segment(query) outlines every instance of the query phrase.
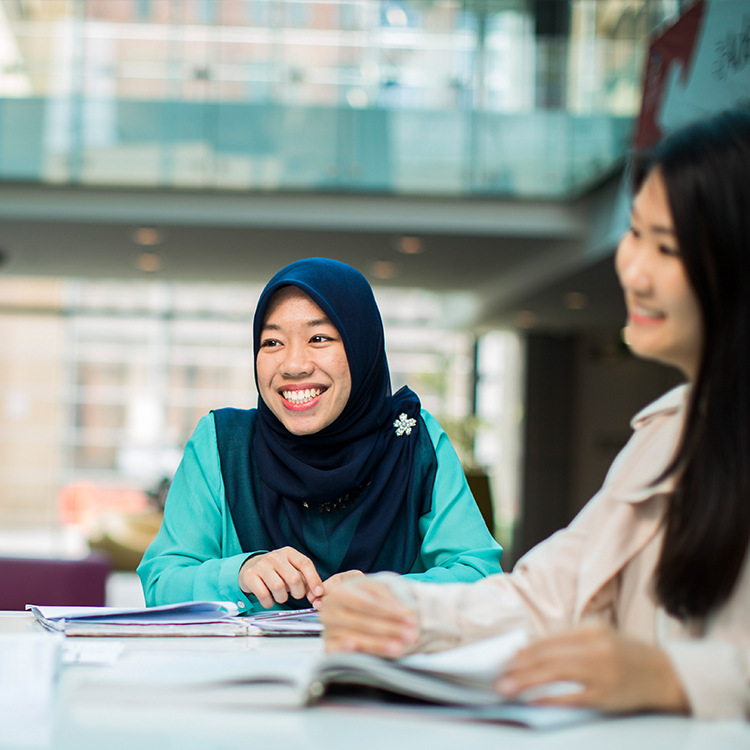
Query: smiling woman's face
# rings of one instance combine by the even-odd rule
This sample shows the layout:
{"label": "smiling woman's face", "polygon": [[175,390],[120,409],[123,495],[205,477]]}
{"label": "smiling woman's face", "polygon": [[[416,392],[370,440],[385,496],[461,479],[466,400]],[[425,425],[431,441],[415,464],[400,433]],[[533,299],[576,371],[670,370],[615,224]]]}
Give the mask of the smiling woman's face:
{"label": "smiling woman's face", "polygon": [[256,370],[260,395],[264,402],[290,433],[297,435],[314,434],[333,423],[342,412],[351,394],[351,377],[345,349],[339,332],[320,308],[303,292],[292,285],[281,289],[274,294],[268,307],[261,331],[261,340],[256,363]]}
{"label": "smiling woman's face", "polygon": [[633,352],[642,357],[680,368],[691,381],[696,378],[703,348],[704,328],[699,304],[689,280],[680,254],[665,187],[660,173],[657,168],[649,174],[634,200],[631,218],[631,227],[619,244],[616,256],[616,268],[628,311],[627,342]]}

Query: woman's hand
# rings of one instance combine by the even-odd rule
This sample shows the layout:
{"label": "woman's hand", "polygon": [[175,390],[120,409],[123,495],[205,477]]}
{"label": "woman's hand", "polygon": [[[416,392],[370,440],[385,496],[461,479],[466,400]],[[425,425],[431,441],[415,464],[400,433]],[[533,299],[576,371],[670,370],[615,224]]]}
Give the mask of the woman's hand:
{"label": "woman's hand", "polygon": [[385,584],[364,577],[347,581],[335,587],[322,601],[321,620],[325,627],[324,634],[326,650],[363,651],[382,656],[397,657],[401,656],[416,643],[418,636],[415,612],[400,602]]}
{"label": "woman's hand", "polygon": [[307,596],[311,602],[325,593],[322,582],[312,561],[300,552],[291,547],[284,547],[266,553],[253,556],[244,562],[239,571],[239,583],[241,590],[247,594],[254,594],[265,609],[270,608],[275,603],[285,603],[290,595],[297,600]]}
{"label": "woman's hand", "polygon": [[536,699],[534,703],[589,707],[614,712],[624,712],[645,709],[687,713],[690,709],[688,700],[666,653],[657,647],[642,643],[604,628],[579,628],[559,635],[543,639],[519,651],[512,660],[507,670],[496,682],[497,691],[506,698],[514,698],[524,690],[562,681],[569,681],[580,685],[579,691]]}
{"label": "woman's hand", "polygon": [[361,570],[354,570],[342,571],[331,576],[323,582],[323,595],[308,597],[313,607],[319,610],[322,608],[322,597],[328,595],[333,589],[344,581],[365,576]]}

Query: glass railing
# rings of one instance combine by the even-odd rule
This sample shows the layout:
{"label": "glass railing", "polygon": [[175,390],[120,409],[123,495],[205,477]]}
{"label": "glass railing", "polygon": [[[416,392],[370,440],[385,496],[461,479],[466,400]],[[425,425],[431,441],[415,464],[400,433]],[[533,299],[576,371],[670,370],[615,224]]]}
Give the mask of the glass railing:
{"label": "glass railing", "polygon": [[562,20],[553,34],[545,33],[527,4],[516,0],[415,2],[396,0],[50,0],[40,3],[0,0],[0,179],[69,184],[248,190],[318,190],[453,195],[566,196],[607,172],[623,158],[638,107],[646,34],[680,5],[672,0],[572,1],[555,10]]}
{"label": "glass railing", "polygon": [[632,117],[581,116],[562,111],[537,111],[526,114],[479,113],[462,111],[444,112],[218,103],[118,100],[79,102],[76,114],[67,100],[29,98],[0,100],[0,179],[65,184],[242,190],[343,191],[433,195],[506,195],[526,197],[564,196],[609,170],[627,151]]}

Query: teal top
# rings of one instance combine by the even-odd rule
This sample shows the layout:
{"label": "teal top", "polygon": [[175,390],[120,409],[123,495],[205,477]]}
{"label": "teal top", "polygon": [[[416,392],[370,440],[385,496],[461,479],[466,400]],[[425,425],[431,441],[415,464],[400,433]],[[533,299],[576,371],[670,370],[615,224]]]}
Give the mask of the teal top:
{"label": "teal top", "polygon": [[[213,414],[201,419],[185,449],[184,455],[171,486],[160,531],[146,552],[138,569],[148,606],[191,600],[235,601],[243,611],[263,611],[255,596],[243,594],[239,586],[239,569],[250,555],[242,550],[225,497]],[[469,489],[461,465],[447,436],[433,416],[422,409],[422,415],[435,449],[438,464],[434,485],[431,510],[419,519],[420,552],[408,577],[431,582],[469,582],[500,572],[502,550],[489,533]],[[309,515],[314,532],[330,537],[332,558],[342,553],[338,548],[345,542],[331,535],[325,514],[314,513]]]}

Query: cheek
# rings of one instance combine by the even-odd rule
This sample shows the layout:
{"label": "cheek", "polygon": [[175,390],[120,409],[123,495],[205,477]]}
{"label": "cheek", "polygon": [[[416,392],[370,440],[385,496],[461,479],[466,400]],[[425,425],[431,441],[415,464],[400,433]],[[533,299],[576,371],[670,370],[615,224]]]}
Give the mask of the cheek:
{"label": "cheek", "polygon": [[272,373],[272,367],[268,357],[260,353],[256,360],[256,371],[258,384],[261,389],[267,387]]}
{"label": "cheek", "polygon": [[351,391],[351,376],[347,358],[343,352],[335,357],[331,364],[331,372],[334,373],[337,388],[341,399],[344,399],[344,403],[347,401]]}
{"label": "cheek", "polygon": [[697,339],[702,339],[704,325],[700,306],[698,301],[694,294],[690,293],[686,298],[684,302],[683,313],[684,318],[688,321],[692,331],[692,335]]}

